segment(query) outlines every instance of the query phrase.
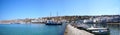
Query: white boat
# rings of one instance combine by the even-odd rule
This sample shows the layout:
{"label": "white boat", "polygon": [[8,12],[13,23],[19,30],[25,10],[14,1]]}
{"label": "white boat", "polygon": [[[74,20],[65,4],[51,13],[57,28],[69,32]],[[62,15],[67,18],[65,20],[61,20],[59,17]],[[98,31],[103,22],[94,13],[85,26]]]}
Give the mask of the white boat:
{"label": "white boat", "polygon": [[104,35],[108,35],[109,33],[109,29],[108,29],[106,24],[103,25],[99,23],[83,23],[85,22],[76,24],[76,26],[78,29],[85,30],[91,33],[103,35],[104,33]]}

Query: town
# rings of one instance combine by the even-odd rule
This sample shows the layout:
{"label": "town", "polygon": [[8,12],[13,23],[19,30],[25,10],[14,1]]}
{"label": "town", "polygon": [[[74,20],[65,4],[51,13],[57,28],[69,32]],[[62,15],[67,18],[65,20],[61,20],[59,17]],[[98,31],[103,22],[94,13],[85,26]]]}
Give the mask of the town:
{"label": "town", "polygon": [[70,22],[68,23],[73,22],[80,20],[95,21],[93,22],[100,21],[105,21],[109,23],[115,22],[113,23],[119,23],[120,21],[120,15],[101,15],[99,16],[59,16],[53,17],[49,17],[35,18],[30,18],[20,19],[6,20],[0,20],[0,23],[8,23],[6,24],[15,23],[44,23],[48,20],[58,21],[62,22],[62,21],[66,22]]}

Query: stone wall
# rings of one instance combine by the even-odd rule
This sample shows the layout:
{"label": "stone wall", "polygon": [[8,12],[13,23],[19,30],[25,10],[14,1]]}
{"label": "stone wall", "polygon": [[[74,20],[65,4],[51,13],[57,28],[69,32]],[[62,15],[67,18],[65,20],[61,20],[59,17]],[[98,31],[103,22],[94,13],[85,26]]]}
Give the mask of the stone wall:
{"label": "stone wall", "polygon": [[63,35],[95,35],[93,34],[92,34],[86,31],[77,29],[78,28],[75,28],[69,24],[68,24],[66,28],[65,34]]}

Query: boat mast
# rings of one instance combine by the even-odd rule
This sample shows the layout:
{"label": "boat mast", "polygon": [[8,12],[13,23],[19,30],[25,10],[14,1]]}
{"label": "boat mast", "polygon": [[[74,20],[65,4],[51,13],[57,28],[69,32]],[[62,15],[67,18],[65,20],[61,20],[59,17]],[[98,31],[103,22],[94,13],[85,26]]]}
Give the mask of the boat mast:
{"label": "boat mast", "polygon": [[51,11],[50,13],[50,18],[51,16]]}
{"label": "boat mast", "polygon": [[[58,11],[57,11],[56,15],[57,14],[56,18],[57,17],[58,17]],[[58,23],[58,18],[57,20]]]}
{"label": "boat mast", "polygon": [[51,12],[50,10],[50,14],[48,19],[50,20],[51,16]]}
{"label": "boat mast", "polygon": [[57,12],[57,17],[58,15],[58,10]]}

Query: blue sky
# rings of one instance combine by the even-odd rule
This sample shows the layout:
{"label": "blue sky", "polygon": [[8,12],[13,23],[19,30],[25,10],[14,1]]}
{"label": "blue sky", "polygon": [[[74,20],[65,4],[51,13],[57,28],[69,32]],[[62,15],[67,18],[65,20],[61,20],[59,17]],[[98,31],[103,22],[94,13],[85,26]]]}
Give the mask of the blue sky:
{"label": "blue sky", "polygon": [[52,16],[56,16],[57,11],[59,15],[59,16],[72,15],[111,15],[120,14],[120,0],[0,0],[0,20],[12,19],[23,18],[32,18],[45,17],[50,16],[50,11],[52,15]]}

